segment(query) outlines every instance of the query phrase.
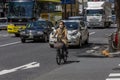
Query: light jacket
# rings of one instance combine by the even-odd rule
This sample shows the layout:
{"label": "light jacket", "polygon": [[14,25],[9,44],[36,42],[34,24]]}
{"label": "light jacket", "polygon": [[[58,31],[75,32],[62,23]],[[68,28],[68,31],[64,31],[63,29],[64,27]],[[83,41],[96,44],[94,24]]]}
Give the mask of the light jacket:
{"label": "light jacket", "polygon": [[65,26],[63,29],[57,28],[59,29],[57,29],[55,34],[56,34],[58,38],[62,40],[62,43],[63,41],[65,45],[68,45],[67,32],[67,30]]}

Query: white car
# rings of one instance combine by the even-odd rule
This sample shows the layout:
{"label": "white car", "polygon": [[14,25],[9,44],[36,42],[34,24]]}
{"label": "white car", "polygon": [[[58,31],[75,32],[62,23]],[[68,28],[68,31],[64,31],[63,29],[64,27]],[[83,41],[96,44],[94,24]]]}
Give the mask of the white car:
{"label": "white car", "polygon": [[[89,37],[89,33],[87,28],[84,23],[85,22],[83,22],[79,20],[63,20],[66,26],[68,33],[67,38],[68,36],[68,45],[70,46],[74,46],[81,47],[83,43],[88,43]],[[53,32],[50,33],[49,42],[50,47],[54,47],[54,43],[56,40],[56,39],[52,37],[55,32],[57,28],[56,26],[53,31]]]}

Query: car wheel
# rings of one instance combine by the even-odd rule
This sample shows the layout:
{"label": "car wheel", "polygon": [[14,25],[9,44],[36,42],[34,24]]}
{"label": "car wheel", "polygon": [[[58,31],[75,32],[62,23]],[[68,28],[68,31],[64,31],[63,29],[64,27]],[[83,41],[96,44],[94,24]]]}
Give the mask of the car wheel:
{"label": "car wheel", "polygon": [[47,42],[48,41],[48,37],[46,35],[44,38],[44,42]]}
{"label": "car wheel", "polygon": [[78,47],[81,48],[82,46],[82,41],[81,43],[82,40],[80,38]]}
{"label": "car wheel", "polygon": [[88,44],[89,42],[89,36],[88,36],[85,42],[85,44]]}
{"label": "car wheel", "polygon": [[21,35],[16,33],[15,36],[15,37],[19,37]]}
{"label": "car wheel", "polygon": [[48,45],[51,47],[49,48],[54,48],[54,46],[52,45]]}
{"label": "car wheel", "polygon": [[26,40],[25,39],[21,39],[21,42],[24,43],[25,43]]}

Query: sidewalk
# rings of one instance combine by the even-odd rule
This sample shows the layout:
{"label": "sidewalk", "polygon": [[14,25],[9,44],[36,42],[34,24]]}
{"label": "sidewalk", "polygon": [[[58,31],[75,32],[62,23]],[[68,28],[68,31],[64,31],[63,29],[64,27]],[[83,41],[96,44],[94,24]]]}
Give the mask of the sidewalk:
{"label": "sidewalk", "polygon": [[108,47],[107,49],[103,50],[101,54],[107,57],[120,57],[120,51],[117,51],[109,52]]}

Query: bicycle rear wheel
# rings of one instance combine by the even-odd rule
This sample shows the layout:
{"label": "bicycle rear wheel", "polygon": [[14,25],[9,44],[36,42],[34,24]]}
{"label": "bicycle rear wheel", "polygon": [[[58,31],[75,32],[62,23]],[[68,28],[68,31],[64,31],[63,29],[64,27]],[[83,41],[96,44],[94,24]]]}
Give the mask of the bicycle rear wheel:
{"label": "bicycle rear wheel", "polygon": [[57,64],[60,65],[61,63],[61,59],[60,50],[57,51],[56,60]]}

